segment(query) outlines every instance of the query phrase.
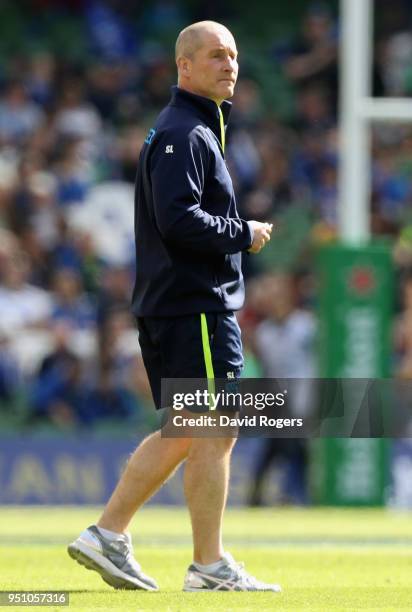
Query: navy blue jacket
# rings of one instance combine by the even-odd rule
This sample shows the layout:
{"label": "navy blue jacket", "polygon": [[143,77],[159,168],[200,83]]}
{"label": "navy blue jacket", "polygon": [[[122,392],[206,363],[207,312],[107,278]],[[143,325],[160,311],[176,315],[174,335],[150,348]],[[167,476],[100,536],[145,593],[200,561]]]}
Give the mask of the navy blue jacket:
{"label": "navy blue jacket", "polygon": [[[237,212],[232,182],[226,165],[220,139],[220,123],[218,107],[212,100],[174,87],[171,101],[160,114],[154,127],[149,132],[139,158],[135,195],[136,281],[133,296],[132,310],[138,316],[175,316],[195,313],[232,311],[242,307],[244,300],[244,287],[241,269],[241,251],[249,249],[253,240],[252,232],[247,222],[240,219]],[[226,123],[232,104],[224,101],[221,108]]]}

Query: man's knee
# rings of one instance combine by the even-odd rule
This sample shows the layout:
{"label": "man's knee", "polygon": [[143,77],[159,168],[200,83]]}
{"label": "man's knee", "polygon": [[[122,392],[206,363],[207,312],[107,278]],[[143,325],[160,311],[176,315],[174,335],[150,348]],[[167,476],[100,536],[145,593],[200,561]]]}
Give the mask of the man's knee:
{"label": "man's knee", "polygon": [[226,437],[215,437],[205,438],[192,438],[189,451],[189,457],[195,457],[199,455],[203,456],[220,457],[230,454],[236,442],[236,438]]}

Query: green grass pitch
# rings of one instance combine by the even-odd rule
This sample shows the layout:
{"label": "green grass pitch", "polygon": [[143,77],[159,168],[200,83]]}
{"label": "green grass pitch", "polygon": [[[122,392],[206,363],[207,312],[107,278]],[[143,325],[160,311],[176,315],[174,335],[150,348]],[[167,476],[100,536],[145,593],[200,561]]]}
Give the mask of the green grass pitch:
{"label": "green grass pitch", "polygon": [[145,570],[157,579],[161,587],[161,592],[116,591],[107,586],[96,573],[87,571],[70,559],[65,550],[67,544],[98,517],[100,508],[60,507],[1,507],[0,512],[0,590],[67,590],[70,594],[70,608],[49,607],[44,610],[102,610],[134,612],[146,610],[172,611],[201,610],[217,611],[258,610],[302,610],[326,612],[337,610],[363,611],[368,610],[412,610],[412,513],[397,513],[381,510],[303,509],[228,509],[225,520],[226,548],[253,573],[263,580],[280,582],[283,593],[181,593],[183,575],[191,558],[189,519],[185,510],[148,507],[136,516],[132,529],[136,555]]}

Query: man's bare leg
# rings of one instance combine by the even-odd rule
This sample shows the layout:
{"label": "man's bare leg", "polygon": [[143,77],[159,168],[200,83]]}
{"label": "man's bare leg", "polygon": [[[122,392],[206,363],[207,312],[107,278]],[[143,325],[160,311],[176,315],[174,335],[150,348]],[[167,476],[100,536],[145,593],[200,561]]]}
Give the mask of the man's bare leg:
{"label": "man's bare leg", "polygon": [[194,561],[203,565],[211,564],[219,560],[224,553],[222,543],[222,519],[227,497],[230,466],[230,454],[235,442],[234,438],[193,438],[185,467],[184,482],[185,494],[190,513],[193,533]]}
{"label": "man's bare leg", "polygon": [[119,533],[124,533],[136,511],[156,492],[186,457],[192,440],[183,438],[162,438],[159,431],[146,438],[136,449],[130,459],[97,525],[103,528]]}

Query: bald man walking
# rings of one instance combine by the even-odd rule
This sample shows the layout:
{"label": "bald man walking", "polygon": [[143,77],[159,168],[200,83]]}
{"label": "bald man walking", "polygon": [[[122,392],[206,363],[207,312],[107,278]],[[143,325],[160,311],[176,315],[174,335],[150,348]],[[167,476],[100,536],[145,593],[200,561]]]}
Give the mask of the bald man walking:
{"label": "bald man walking", "polygon": [[[161,113],[147,137],[140,156],[136,183],[135,222],[137,270],[132,308],[137,320],[140,345],[156,408],[162,408],[160,388],[161,378],[239,378],[243,365],[240,331],[233,311],[243,306],[244,288],[241,267],[241,251],[257,254],[271,238],[272,224],[241,220],[238,216],[232,184],[225,162],[225,127],[238,74],[237,51],[233,36],[227,28],[215,22],[206,21],[190,25],[179,34],[176,44],[178,83],[173,89],[171,102]],[[144,440],[133,454],[98,523],[87,528],[68,548],[69,554],[81,564],[100,573],[104,581],[116,588],[158,590],[155,580],[144,574],[134,557],[128,527],[135,513],[161,486],[184,460],[184,488],[191,519],[193,538],[193,562],[188,569],[184,582],[184,591],[232,590],[251,591],[280,591],[279,585],[262,583],[245,571],[222,546],[222,519],[227,496],[232,438],[165,438],[156,432]]]}

